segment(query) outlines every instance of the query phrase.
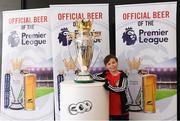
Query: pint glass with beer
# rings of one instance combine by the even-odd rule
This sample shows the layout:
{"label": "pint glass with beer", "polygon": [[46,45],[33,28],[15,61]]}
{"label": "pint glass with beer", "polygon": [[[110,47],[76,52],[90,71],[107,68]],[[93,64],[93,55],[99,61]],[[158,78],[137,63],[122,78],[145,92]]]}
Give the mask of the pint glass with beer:
{"label": "pint glass with beer", "polygon": [[146,74],[144,75],[143,76],[143,90],[144,106],[144,112],[152,112],[152,113],[156,112],[155,100],[156,98],[156,84],[157,76],[154,74]]}
{"label": "pint glass with beer", "polygon": [[24,109],[27,110],[35,110],[35,96],[36,82],[36,75],[34,74],[26,74],[24,77],[24,101],[25,99],[24,104],[25,102],[24,107]]}

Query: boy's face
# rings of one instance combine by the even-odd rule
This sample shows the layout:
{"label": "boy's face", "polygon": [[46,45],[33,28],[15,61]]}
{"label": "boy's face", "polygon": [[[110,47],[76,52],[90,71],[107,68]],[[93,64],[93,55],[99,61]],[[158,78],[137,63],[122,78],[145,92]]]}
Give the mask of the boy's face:
{"label": "boy's face", "polygon": [[112,57],[106,65],[106,69],[110,71],[110,72],[114,72],[117,71],[118,62],[113,58]]}

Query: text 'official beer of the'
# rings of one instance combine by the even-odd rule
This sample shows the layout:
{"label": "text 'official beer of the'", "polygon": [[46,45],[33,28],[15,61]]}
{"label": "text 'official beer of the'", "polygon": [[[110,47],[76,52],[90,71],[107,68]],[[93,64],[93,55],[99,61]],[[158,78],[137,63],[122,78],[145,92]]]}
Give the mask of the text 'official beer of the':
{"label": "text 'official beer of the'", "polygon": [[25,102],[24,106],[24,109],[29,110],[35,110],[35,96],[36,82],[36,75],[34,74],[26,74],[24,77],[24,89],[25,87],[24,96],[25,99],[24,104]]}
{"label": "text 'official beer of the'", "polygon": [[143,76],[143,90],[144,106],[144,112],[152,112],[152,113],[156,112],[155,100],[156,98],[156,84],[157,76],[154,74],[146,74],[144,75]]}

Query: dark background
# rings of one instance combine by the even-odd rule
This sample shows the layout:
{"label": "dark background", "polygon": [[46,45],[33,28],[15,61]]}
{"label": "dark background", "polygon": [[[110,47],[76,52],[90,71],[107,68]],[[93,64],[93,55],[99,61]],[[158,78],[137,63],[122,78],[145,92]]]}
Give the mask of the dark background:
{"label": "dark background", "polygon": [[[178,64],[179,60],[180,49],[178,48],[180,45],[180,41],[179,43],[180,37],[180,5],[178,1],[176,0],[21,0],[21,8],[23,9],[40,8],[45,8],[50,6],[48,5],[57,4],[81,4],[96,3],[94,4],[101,3],[109,3],[109,23],[110,41],[110,52],[111,54],[115,54],[115,7],[114,7],[115,5],[130,4],[147,3],[164,2],[169,2],[176,1],[178,2],[177,9],[177,87],[178,97],[179,97],[179,82],[180,77],[178,73],[179,72],[180,64]],[[179,100],[178,98],[177,102],[178,107],[177,108],[178,112],[177,117],[178,120],[180,120],[179,111]]]}

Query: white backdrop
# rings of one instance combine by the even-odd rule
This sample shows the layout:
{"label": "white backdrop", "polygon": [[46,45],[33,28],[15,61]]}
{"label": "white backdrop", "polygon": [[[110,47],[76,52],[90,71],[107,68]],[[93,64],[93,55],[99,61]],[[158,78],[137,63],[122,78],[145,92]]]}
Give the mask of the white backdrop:
{"label": "white backdrop", "polygon": [[59,34],[62,34],[63,30],[61,29],[66,28],[70,32],[75,32],[73,31],[78,29],[77,28],[73,26],[73,21],[74,22],[79,19],[80,21],[83,18],[92,20],[92,27],[91,31],[100,31],[101,33],[101,39],[103,39],[99,42],[94,43],[94,53],[92,61],[91,67],[96,68],[96,69],[100,67],[100,68],[104,67],[103,60],[104,57],[108,54],[109,54],[109,23],[108,4],[83,4],[79,5],[78,4],[74,5],[51,5],[50,8],[52,9],[51,18],[52,38],[53,58],[54,76],[54,80],[55,108],[55,116],[58,121],[60,117],[59,104],[61,101],[58,102],[59,95],[58,92],[59,86],[60,86],[57,81],[57,77],[60,73],[64,72],[64,80],[66,81],[70,80],[73,81],[75,76],[74,71],[72,70],[67,71],[64,64],[63,60],[65,59],[68,63],[70,59],[70,54],[74,59],[75,54],[71,47],[72,46],[74,45],[70,44],[69,43],[69,48],[71,52],[68,51],[68,47],[64,42],[64,46],[62,41],[61,44],[58,39]]}
{"label": "white backdrop", "polygon": [[[4,98],[5,91],[4,87],[5,83],[5,77],[4,79],[6,73],[10,73],[12,78],[13,69],[12,60],[22,60],[22,64],[19,71],[25,70],[30,72],[29,68],[52,68],[52,64],[50,31],[49,12],[50,12],[49,8],[44,8],[42,9],[31,9],[25,10],[3,11],[3,46],[2,55],[3,53],[2,60],[2,71],[1,78],[2,82],[1,89],[1,109],[2,117],[4,117],[8,120],[47,120],[45,119],[53,120],[54,116],[53,101],[53,93],[47,94],[41,97],[35,99],[35,110],[29,111],[24,109],[18,110],[13,110],[9,108],[4,108],[5,102],[8,100]],[[10,97],[12,97],[12,89],[10,89]],[[11,78],[10,83],[11,87],[13,81]],[[23,80],[20,80],[20,83],[23,84]],[[13,90],[18,93],[18,90]],[[18,82],[16,86],[19,86]],[[39,80],[39,77],[36,79]]]}
{"label": "white backdrop", "polygon": [[[154,72],[158,75],[158,82],[161,77],[163,82],[163,76],[159,76],[160,74],[166,72],[162,70],[170,69],[176,74],[176,63],[177,65],[176,58],[176,10],[177,2],[164,2],[160,3],[135,4],[129,5],[116,5],[115,8],[116,35],[116,54],[120,61],[119,66],[120,68],[125,70],[129,73],[129,77],[134,73],[141,69],[146,70],[150,72]],[[159,119],[163,120],[168,119],[172,119],[176,118],[177,114],[177,110],[175,107],[177,106],[177,102],[175,101],[176,97],[173,96],[156,102],[156,113],[147,115],[141,112],[137,113],[133,113],[131,117],[133,119]],[[164,75],[166,79],[170,78],[170,75]],[[165,113],[167,115],[161,115]],[[145,118],[142,117],[146,115]],[[131,64],[134,63],[135,65]]]}

